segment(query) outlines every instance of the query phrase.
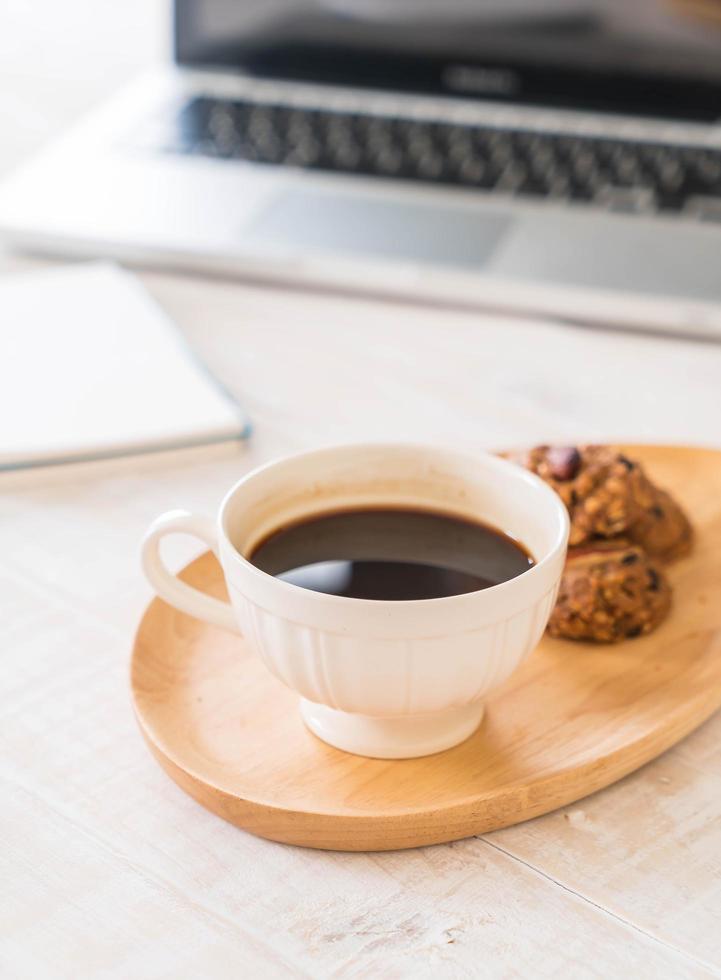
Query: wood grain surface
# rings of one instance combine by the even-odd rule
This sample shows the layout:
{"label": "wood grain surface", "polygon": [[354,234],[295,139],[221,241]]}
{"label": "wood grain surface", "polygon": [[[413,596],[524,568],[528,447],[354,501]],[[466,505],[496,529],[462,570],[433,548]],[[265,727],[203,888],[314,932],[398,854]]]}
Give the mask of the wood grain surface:
{"label": "wood grain surface", "polygon": [[[199,806],[173,783],[150,756],[138,732],[128,696],[127,665],[132,636],[151,595],[139,569],[140,535],[157,512],[178,505],[212,515],[228,486],[252,467],[283,453],[349,439],[421,439],[471,449],[583,438],[718,442],[720,347],[387,304],[261,288],[243,284],[144,272],[143,283],[175,320],[202,360],[230,387],[254,419],[254,438],[246,445],[5,476],[0,487],[0,631],[5,669],[0,701],[0,777],[2,784],[0,871],[12,896],[11,911],[0,923],[0,972],[12,977],[53,978],[280,977],[404,979],[555,977],[715,978],[721,969],[721,713],[659,758],[604,790],[545,816],[453,844],[395,852],[345,853],[287,847],[244,833]],[[197,554],[197,542],[169,539],[166,559],[177,569]],[[32,268],[32,262],[15,258],[3,268]]]}
{"label": "wood grain surface", "polygon": [[[241,402],[255,422],[251,444],[2,477],[0,484],[0,632],[3,680],[0,690],[0,867],[4,900],[0,924],[0,975],[25,980],[176,980],[262,978],[461,980],[531,978],[694,980],[721,976],[721,712],[652,763],[596,794],[531,821],[447,845],[394,852],[344,853],[286,847],[238,830],[195,803],[168,778],[145,749],[128,700],[127,667],[130,640],[151,594],[138,567],[139,537],[156,512],[177,505],[212,514],[226,487],[250,468],[279,454],[350,439],[416,439],[468,448],[580,440],[721,444],[721,347],[445,310],[274,289],[200,277],[141,272],[142,282],[175,322],[195,353]],[[32,3],[0,3],[0,174],[7,172],[148,61],[166,40],[166,0],[36,0]],[[0,275],[39,268],[37,260],[1,253]],[[177,568],[193,557],[195,544],[167,541],[168,559]]]}
{"label": "wood grain surface", "polygon": [[[299,719],[297,696],[274,679],[236,636],[205,625],[157,600],[152,603],[138,631],[131,668],[134,705],[149,747],[172,778],[203,805],[244,829],[275,840],[327,849],[388,850],[448,841],[514,824],[565,805],[617,780],[661,753],[706,719],[721,703],[721,613],[712,598],[721,586],[721,452],[681,448],[631,447],[627,448],[698,517],[698,543],[693,555],[670,570],[675,591],[672,615],[653,635],[616,645],[577,644],[545,638],[535,653],[487,703],[486,720],[472,737],[451,750],[421,759],[388,762],[356,757],[330,747],[310,734]],[[188,566],[183,577],[196,587],[223,596],[222,571],[209,552]]]}

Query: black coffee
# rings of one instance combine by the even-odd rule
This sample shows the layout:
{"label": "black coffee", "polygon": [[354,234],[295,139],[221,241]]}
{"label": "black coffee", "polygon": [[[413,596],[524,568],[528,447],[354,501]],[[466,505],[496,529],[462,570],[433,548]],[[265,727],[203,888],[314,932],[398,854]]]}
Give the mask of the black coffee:
{"label": "black coffee", "polygon": [[346,597],[383,600],[412,600],[445,597],[481,590],[518,576],[533,565],[533,559],[521,545],[497,529],[448,514],[391,508],[355,510],[325,514],[279,529],[258,545],[249,559],[255,566],[276,577],[314,591]]}

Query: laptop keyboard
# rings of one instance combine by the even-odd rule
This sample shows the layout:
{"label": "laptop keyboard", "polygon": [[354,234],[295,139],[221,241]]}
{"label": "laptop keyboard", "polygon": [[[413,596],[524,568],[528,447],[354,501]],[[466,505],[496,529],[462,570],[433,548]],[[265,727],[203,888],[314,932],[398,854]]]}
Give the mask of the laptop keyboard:
{"label": "laptop keyboard", "polygon": [[702,219],[721,221],[721,149],[488,127],[300,107],[254,101],[196,97],[182,107],[162,148],[166,151],[248,161],[256,163],[464,187],[531,197],[591,203],[612,210],[631,212],[684,211]]}

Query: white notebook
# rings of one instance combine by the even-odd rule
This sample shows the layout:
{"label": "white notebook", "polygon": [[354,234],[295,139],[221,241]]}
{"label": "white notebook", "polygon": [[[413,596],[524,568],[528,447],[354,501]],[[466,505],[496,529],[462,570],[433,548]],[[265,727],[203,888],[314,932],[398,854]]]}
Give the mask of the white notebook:
{"label": "white notebook", "polygon": [[90,264],[0,279],[0,469],[76,461],[209,443],[245,437],[250,427],[241,409],[194,357],[179,331],[133,276],[112,265]]}

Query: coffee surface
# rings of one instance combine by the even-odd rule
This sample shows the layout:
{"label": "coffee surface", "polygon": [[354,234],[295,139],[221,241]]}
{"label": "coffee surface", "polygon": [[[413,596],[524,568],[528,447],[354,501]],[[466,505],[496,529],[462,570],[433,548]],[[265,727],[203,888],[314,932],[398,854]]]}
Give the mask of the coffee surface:
{"label": "coffee surface", "polygon": [[381,600],[412,600],[438,598],[478,591],[516,577],[533,565],[533,559],[522,545],[495,528],[449,514],[418,510],[387,509],[360,509],[322,514],[280,529],[269,536],[256,547],[249,559],[257,567],[269,574],[310,590],[345,597]]}

